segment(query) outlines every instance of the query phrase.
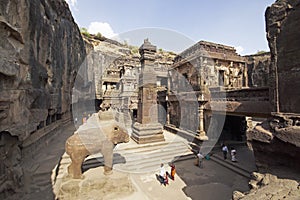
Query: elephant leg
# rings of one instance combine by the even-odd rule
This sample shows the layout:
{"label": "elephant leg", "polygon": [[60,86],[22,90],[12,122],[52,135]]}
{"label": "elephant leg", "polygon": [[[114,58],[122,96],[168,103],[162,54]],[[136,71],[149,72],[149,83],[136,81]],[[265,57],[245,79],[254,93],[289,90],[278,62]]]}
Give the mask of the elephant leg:
{"label": "elephant leg", "polygon": [[102,152],[104,160],[104,174],[107,175],[112,174],[113,158],[113,148],[114,146],[112,142],[105,142],[102,149]]}
{"label": "elephant leg", "polygon": [[84,158],[77,154],[74,154],[74,153],[70,155],[71,161],[72,161],[70,165],[68,167],[68,173],[72,178],[79,179],[83,178],[81,168]]}

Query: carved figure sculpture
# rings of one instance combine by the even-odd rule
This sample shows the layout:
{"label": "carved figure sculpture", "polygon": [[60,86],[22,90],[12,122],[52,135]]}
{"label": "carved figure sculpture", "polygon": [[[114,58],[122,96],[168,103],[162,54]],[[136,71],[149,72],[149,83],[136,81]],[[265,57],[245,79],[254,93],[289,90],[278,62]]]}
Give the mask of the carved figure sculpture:
{"label": "carved figure sculpture", "polygon": [[75,134],[69,137],[66,142],[65,147],[66,153],[71,157],[71,163],[68,167],[68,174],[73,178],[77,179],[82,178],[82,174],[81,167],[84,160],[88,155],[92,155],[96,153],[102,153],[104,160],[104,174],[107,175],[112,173],[113,153],[113,149],[116,144],[124,142],[129,142],[129,136],[124,128],[123,128],[112,119],[111,111],[100,111],[98,117],[98,114],[93,114],[86,123],[79,127]]}

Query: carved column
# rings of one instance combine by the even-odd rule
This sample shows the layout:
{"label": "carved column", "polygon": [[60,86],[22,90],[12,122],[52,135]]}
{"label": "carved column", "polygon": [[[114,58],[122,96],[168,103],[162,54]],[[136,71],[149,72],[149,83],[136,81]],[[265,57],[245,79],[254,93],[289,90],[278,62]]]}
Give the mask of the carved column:
{"label": "carved column", "polygon": [[141,69],[142,71],[139,77],[139,92],[138,111],[137,122],[133,126],[132,139],[138,143],[148,143],[153,142],[164,141],[163,130],[162,125],[158,121],[158,116],[157,93],[157,80],[156,74],[154,70],[154,64],[155,58],[156,46],[152,45],[146,38],[143,45],[139,49],[141,56],[140,60],[141,64]]}
{"label": "carved column", "polygon": [[208,136],[207,138],[206,133],[204,129],[204,104],[208,101],[204,99],[204,96],[202,92],[199,96],[198,100],[199,104],[198,110],[199,122],[199,127],[197,131],[198,135],[197,137],[201,140],[208,140]]}

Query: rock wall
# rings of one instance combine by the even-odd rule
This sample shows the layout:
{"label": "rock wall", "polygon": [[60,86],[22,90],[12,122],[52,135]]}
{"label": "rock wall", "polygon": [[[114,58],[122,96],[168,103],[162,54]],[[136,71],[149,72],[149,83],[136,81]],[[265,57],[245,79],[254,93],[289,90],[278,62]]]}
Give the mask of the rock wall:
{"label": "rock wall", "polygon": [[298,181],[286,179],[281,179],[276,176],[270,174],[266,174],[254,173],[256,172],[252,173],[252,179],[249,183],[250,188],[251,190],[249,192],[243,193],[236,191],[233,194],[232,199],[235,200],[250,200],[257,199],[261,200],[278,199],[289,199],[294,200],[299,199],[300,195],[300,190]]}
{"label": "rock wall", "polygon": [[271,94],[274,100],[272,103],[273,111],[277,112],[294,113],[300,113],[300,89],[299,91],[300,83],[300,29],[298,28],[300,25],[300,2],[293,0],[279,0],[266,10],[266,25],[267,37],[271,53],[271,62],[270,71],[272,75],[271,80]]}
{"label": "rock wall", "polygon": [[251,87],[268,87],[269,85],[269,73],[270,61],[270,57],[271,57],[269,52],[265,52],[267,53],[257,54],[253,55],[245,56],[247,61],[248,79],[248,86]]}
{"label": "rock wall", "polygon": [[1,184],[0,189],[1,195],[10,194],[9,191],[16,191],[22,183],[21,151],[24,151],[20,147],[27,138],[35,136],[36,131],[44,127],[51,126],[54,122],[59,123],[59,120],[70,117],[71,93],[78,68],[85,57],[85,47],[79,30],[72,16],[67,4],[64,0],[2,0],[0,4],[0,33],[1,37],[0,46],[0,149],[1,156],[0,167]]}
{"label": "rock wall", "polygon": [[53,1],[49,0],[34,1],[16,0],[2,0],[0,6],[0,32],[1,36],[0,53],[0,86],[1,90],[0,99],[0,131],[5,130],[16,136],[22,141],[35,131],[39,125],[43,126],[43,122],[48,120],[47,124],[59,118],[70,111],[71,93],[74,79],[77,73],[78,68],[85,56],[85,47],[78,28],[73,19],[67,5],[64,0]]}
{"label": "rock wall", "polygon": [[300,164],[299,162],[300,158],[300,94],[299,90],[300,84],[300,28],[300,2],[293,0],[279,0],[271,6],[266,9],[266,25],[267,37],[271,53],[270,78],[270,104],[272,112],[272,117],[248,132],[247,139],[251,141],[258,167],[271,168],[275,166],[287,166],[291,169],[300,170]]}

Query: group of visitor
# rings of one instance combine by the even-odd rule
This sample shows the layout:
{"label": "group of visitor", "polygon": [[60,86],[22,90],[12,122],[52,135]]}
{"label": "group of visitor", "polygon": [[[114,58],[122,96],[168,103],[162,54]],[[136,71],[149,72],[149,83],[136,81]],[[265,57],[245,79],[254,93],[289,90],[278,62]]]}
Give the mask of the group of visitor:
{"label": "group of visitor", "polygon": [[[231,147],[230,150],[231,161],[233,162],[237,162],[236,155],[237,153],[235,149],[233,148],[235,147]],[[229,153],[228,147],[224,144],[223,143],[221,147],[222,149],[224,160],[228,159],[227,158],[227,154]]]}
{"label": "group of visitor", "polygon": [[175,175],[176,171],[174,163],[171,163],[169,164],[170,168],[170,173],[167,171],[166,171],[163,163],[161,163],[160,171],[159,174],[158,178],[161,184],[164,184],[165,186],[169,184],[168,180],[169,180],[170,177],[174,182],[175,178]]}

